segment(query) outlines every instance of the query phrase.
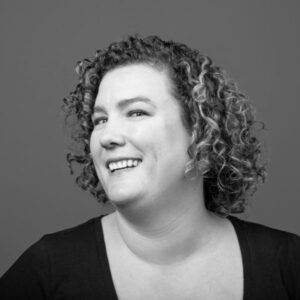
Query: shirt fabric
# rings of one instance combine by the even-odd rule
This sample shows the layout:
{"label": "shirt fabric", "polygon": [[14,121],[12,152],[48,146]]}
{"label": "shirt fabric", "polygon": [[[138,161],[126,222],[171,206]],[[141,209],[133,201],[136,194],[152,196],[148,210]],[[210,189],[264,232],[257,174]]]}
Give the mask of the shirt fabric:
{"label": "shirt fabric", "polygon": [[[103,216],[99,216],[85,223],[73,228],[47,235],[27,249],[21,256],[3,276],[0,280],[0,299],[5,300],[32,299],[36,300],[43,299],[60,300],[64,299],[85,300],[100,299],[117,300],[117,296],[110,271],[106,250],[101,220]],[[294,234],[239,219],[230,215],[228,218],[234,226],[239,242],[242,256],[244,275],[244,295],[243,300],[278,299],[300,300],[300,237]]]}

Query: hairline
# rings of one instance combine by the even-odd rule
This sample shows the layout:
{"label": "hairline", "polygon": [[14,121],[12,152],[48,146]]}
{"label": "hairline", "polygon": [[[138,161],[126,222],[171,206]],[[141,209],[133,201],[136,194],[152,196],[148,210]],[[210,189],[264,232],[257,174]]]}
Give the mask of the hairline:
{"label": "hairline", "polygon": [[111,72],[124,67],[135,65],[141,65],[148,66],[158,71],[158,72],[165,73],[168,79],[170,84],[170,88],[169,90],[171,94],[177,101],[180,107],[181,120],[184,127],[185,127],[189,134],[191,134],[191,129],[188,123],[187,118],[185,114],[184,104],[178,92],[177,91],[177,87],[172,75],[173,71],[171,65],[167,61],[160,58],[152,57],[154,58],[150,58],[131,60],[118,64],[117,64],[103,73],[99,85],[99,87],[104,77]]}

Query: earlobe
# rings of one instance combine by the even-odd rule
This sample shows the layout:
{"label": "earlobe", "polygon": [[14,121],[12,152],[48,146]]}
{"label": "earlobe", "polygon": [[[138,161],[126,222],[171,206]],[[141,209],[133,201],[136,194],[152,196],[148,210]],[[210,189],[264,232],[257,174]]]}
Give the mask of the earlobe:
{"label": "earlobe", "polygon": [[191,159],[190,159],[186,165],[184,175],[187,180],[192,181],[199,180],[197,179],[202,178],[202,173],[200,168],[199,170],[197,163]]}

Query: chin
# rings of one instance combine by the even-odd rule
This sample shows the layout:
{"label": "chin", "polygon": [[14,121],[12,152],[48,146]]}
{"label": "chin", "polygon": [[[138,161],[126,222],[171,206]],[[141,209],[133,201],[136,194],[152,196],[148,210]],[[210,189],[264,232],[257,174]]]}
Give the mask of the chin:
{"label": "chin", "polygon": [[139,197],[137,197],[137,195],[132,193],[121,191],[114,191],[110,193],[109,194],[109,198],[111,203],[117,207],[121,207],[128,206],[136,201]]}

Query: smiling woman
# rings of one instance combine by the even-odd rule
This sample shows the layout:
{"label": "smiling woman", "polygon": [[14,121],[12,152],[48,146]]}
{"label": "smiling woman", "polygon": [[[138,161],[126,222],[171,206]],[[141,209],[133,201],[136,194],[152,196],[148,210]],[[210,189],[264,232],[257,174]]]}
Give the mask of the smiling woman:
{"label": "smiling woman", "polygon": [[244,212],[248,200],[265,176],[265,168],[260,160],[261,148],[255,133],[256,123],[251,105],[221,68],[214,66],[210,58],[182,44],[162,40],[156,36],[148,37],[129,36],[126,40],[112,44],[106,49],[97,51],[95,57],[78,62],[79,82],[75,90],[63,101],[67,117],[72,117],[78,123],[71,137],[80,145],[78,152],[68,154],[67,159],[71,167],[75,161],[84,167],[75,180],[80,187],[91,192],[99,202],[110,201],[116,209],[113,213],[95,218],[74,228],[47,235],[27,250],[1,279],[0,299],[209,299],[236,300],[269,299],[300,299],[300,238],[296,235],[238,219],[229,214]]}
{"label": "smiling woman", "polygon": [[[119,67],[107,73],[101,82],[94,106],[103,112],[94,112],[94,128],[91,135],[90,142],[91,152],[97,175],[106,194],[108,199],[117,206],[120,202],[136,200],[155,203],[157,211],[163,213],[160,207],[165,203],[160,199],[173,198],[183,188],[186,181],[184,177],[185,166],[188,159],[187,149],[192,140],[182,121],[179,103],[170,92],[171,84],[165,71],[159,71],[145,64],[134,64],[123,67]],[[122,166],[129,159],[135,159],[137,166],[129,169]],[[116,163],[121,168],[111,172],[108,168],[111,161]],[[176,189],[168,187],[176,183]],[[106,121],[97,124],[97,119]],[[168,195],[163,194],[168,189]],[[166,170],[170,174],[166,177]],[[174,195],[169,194],[172,189]]]}
{"label": "smiling woman", "polygon": [[[213,65],[210,58],[202,54],[197,50],[193,50],[184,45],[170,41],[166,42],[156,37],[149,37],[142,39],[135,37],[130,37],[126,40],[112,44],[106,49],[97,51],[95,58],[82,60],[77,66],[77,71],[80,77],[80,81],[76,89],[65,101],[65,108],[68,116],[76,116],[81,127],[79,131],[74,132],[73,136],[76,142],[82,144],[83,152],[69,154],[67,160],[71,163],[75,161],[84,165],[82,172],[77,178],[77,182],[83,189],[88,190],[100,201],[106,202],[108,199],[96,173],[90,153],[90,137],[94,127],[92,113],[103,109],[97,105],[94,107],[99,88],[99,84],[105,75],[113,70],[130,65],[143,65],[165,75],[165,81],[170,93],[180,106],[183,124],[193,138],[188,148],[189,158],[185,173],[203,174],[205,197],[205,203],[208,209],[216,213],[225,215],[231,213],[244,211],[247,198],[256,190],[258,182],[265,179],[265,167],[259,163],[259,159],[261,152],[260,143],[255,136],[255,121],[251,105],[221,68]],[[151,89],[156,89],[156,82],[151,82]],[[106,122],[105,114],[100,117],[101,122]]]}

